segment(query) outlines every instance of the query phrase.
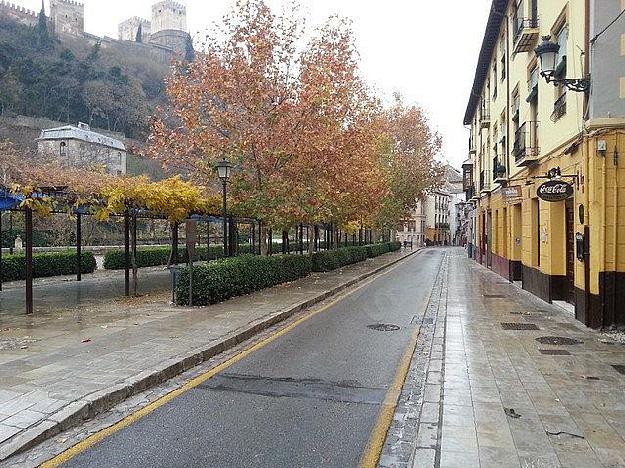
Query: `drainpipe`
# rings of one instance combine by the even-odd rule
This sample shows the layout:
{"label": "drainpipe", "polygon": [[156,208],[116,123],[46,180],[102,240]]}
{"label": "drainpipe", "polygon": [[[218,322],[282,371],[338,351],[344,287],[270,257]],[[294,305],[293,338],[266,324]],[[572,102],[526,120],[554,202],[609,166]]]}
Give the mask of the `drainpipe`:
{"label": "drainpipe", "polygon": [[614,206],[613,237],[613,251],[614,271],[612,284],[613,288],[612,292],[613,296],[611,311],[613,319],[613,325],[616,325],[616,318],[615,314],[616,310],[616,300],[617,296],[616,291],[616,285],[617,281],[616,279],[618,267],[618,226],[617,226],[619,199],[618,191],[619,185],[618,162],[618,132],[615,136],[614,161],[613,161],[615,173],[614,190],[613,200]]}
{"label": "drainpipe", "polygon": [[[584,5],[585,12],[584,37],[584,70],[583,77],[590,77],[590,0],[585,0]],[[588,117],[589,103],[589,97],[590,91],[584,93],[584,98],[583,115]]]}
{"label": "drainpipe", "polygon": [[[505,15],[506,41],[506,46],[505,50],[506,58],[506,86],[507,90],[506,95],[506,165],[509,179],[511,175],[510,152],[510,70],[510,42],[509,19],[508,14]],[[512,257],[512,253],[514,249],[514,243],[511,235],[506,235],[509,233],[504,233],[504,240],[507,236],[508,245],[507,247],[508,257]],[[506,210],[506,215],[508,218],[506,221],[506,225],[510,234],[512,231],[512,223],[510,220],[512,210]],[[515,279],[514,278],[511,259],[508,258],[508,277],[511,282]]]}
{"label": "drainpipe", "polygon": [[[606,216],[607,212],[606,205],[606,192],[607,176],[606,178],[607,165],[606,161],[607,155],[603,156],[602,184],[602,236],[602,251],[600,268],[606,268],[606,237],[607,233]],[[602,318],[601,316],[602,329],[605,328],[606,301],[605,298],[605,273],[602,278],[600,289],[604,292],[601,295],[601,308]]]}

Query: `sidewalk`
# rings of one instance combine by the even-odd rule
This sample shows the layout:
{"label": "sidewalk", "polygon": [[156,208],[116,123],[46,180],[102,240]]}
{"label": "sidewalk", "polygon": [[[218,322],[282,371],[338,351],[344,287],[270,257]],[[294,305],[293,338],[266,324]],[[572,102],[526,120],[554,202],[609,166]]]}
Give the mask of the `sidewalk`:
{"label": "sidewalk", "polygon": [[124,399],[170,378],[249,338],[259,331],[272,325],[405,258],[416,251],[389,254],[329,273],[315,274],[298,281],[208,307],[192,309],[170,306],[168,293],[146,298],[113,302],[25,317],[3,317],[0,329],[0,461],[18,451],[27,448],[109,408]]}
{"label": "sidewalk", "polygon": [[443,365],[430,366],[425,383],[418,392],[420,408],[418,430],[411,440],[414,448],[411,466],[472,467],[625,467],[625,346],[585,327],[564,310],[541,301],[467,258],[462,250],[450,250],[447,294],[440,299],[445,312],[439,316],[439,325],[444,325],[440,347],[434,342],[430,362],[442,357]]}

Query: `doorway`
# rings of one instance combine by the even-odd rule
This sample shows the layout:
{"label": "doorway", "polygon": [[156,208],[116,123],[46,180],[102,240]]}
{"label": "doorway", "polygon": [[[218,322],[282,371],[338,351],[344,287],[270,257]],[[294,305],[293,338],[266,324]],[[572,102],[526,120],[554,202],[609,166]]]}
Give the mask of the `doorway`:
{"label": "doorway", "polygon": [[571,304],[575,304],[575,284],[574,280],[575,260],[575,240],[574,217],[574,203],[573,199],[568,199],[565,203],[566,233],[566,265],[567,287],[565,293],[565,300]]}

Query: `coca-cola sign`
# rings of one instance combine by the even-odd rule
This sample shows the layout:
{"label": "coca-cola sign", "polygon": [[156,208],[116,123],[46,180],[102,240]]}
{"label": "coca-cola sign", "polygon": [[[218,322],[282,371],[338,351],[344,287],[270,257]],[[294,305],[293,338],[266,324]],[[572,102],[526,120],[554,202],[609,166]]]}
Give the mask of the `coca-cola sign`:
{"label": "coca-cola sign", "polygon": [[549,180],[542,184],[538,189],[537,193],[538,197],[547,202],[555,202],[565,200],[573,196],[573,186],[570,184],[561,180]]}

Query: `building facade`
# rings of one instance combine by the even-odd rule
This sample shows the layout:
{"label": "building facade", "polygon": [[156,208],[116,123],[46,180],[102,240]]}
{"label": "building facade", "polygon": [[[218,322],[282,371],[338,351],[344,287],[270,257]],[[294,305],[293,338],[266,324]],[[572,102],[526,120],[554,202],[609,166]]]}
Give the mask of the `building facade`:
{"label": "building facade", "polygon": [[[625,150],[625,15],[619,17],[625,6],[622,0],[493,0],[464,121],[470,127],[469,158],[463,165],[465,191],[472,208],[468,219],[469,255],[511,281],[521,281],[524,288],[547,302],[562,301],[571,305],[577,319],[589,326],[597,328],[625,324],[625,160],[621,158]],[[541,65],[535,50],[545,35],[558,46],[551,84],[541,74]],[[564,79],[590,79],[590,86],[583,92],[576,91],[573,82],[565,83]],[[561,194],[552,195],[554,185]]]}
{"label": "building facade", "polygon": [[87,169],[92,169],[99,166],[104,167],[108,173],[115,175],[125,175],[127,171],[127,154],[125,146],[122,142],[110,137],[91,131],[88,125],[80,123],[77,127],[67,126],[42,130],[41,135],[37,142],[39,155],[56,159],[68,167]]}
{"label": "building facade", "polygon": [[417,201],[417,207],[411,211],[410,216],[403,220],[402,226],[397,232],[397,240],[403,244],[406,243],[415,247],[425,245],[426,207],[426,199]]}

